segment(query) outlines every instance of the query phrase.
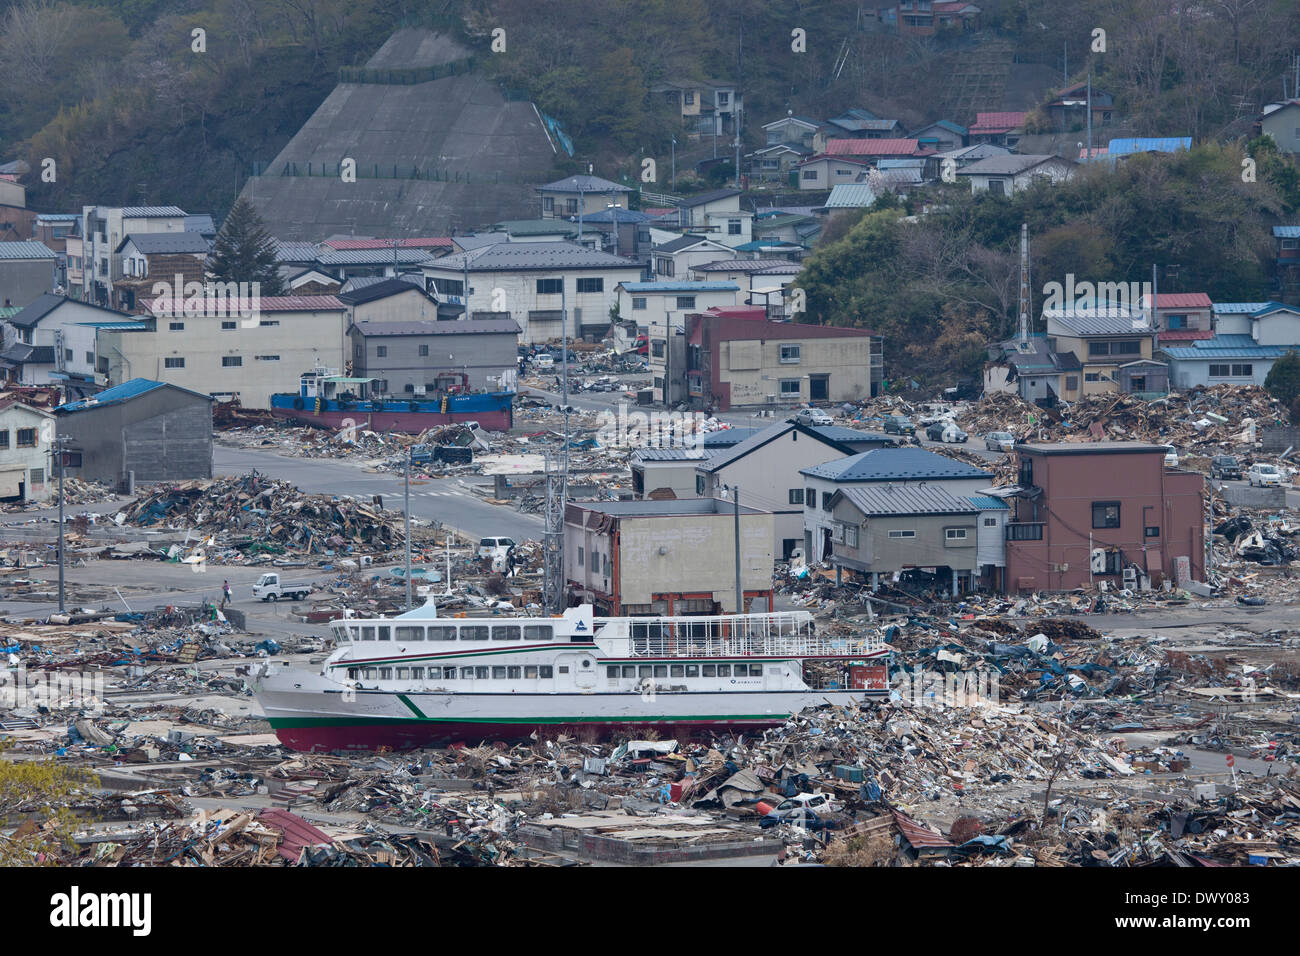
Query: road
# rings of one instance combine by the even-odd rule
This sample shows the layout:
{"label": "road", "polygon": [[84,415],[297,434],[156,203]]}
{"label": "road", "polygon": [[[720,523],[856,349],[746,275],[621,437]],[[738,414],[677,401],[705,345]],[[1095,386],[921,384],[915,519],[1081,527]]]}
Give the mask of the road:
{"label": "road", "polygon": [[[403,480],[400,474],[373,474],[365,472],[360,465],[343,460],[293,458],[267,451],[230,448],[216,444],[214,448],[214,473],[218,475],[243,475],[254,469],[267,476],[288,480],[305,492],[339,495],[365,496],[382,495],[385,507],[401,511],[403,503]],[[507,536],[520,540],[542,538],[543,521],[540,516],[521,513],[508,506],[491,505],[473,493],[462,478],[412,480],[411,491],[411,515],[415,518],[439,522],[474,540],[488,536]]]}

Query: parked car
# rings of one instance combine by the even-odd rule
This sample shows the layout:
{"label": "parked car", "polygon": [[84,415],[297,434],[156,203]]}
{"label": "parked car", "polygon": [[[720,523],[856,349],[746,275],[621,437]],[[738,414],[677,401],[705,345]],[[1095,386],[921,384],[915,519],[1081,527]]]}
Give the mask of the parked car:
{"label": "parked car", "polygon": [[910,435],[914,435],[916,430],[914,425],[906,416],[890,415],[885,417],[884,422],[884,432],[887,434]]}
{"label": "parked car", "polygon": [[812,829],[818,828],[822,818],[837,808],[829,793],[802,793],[782,801],[760,821],[765,826],[771,826],[780,822],[789,822]]}
{"label": "parked car", "polygon": [[796,416],[796,423],[807,426],[829,426],[834,424],[833,418],[825,412],[819,409],[813,408],[800,410]]}
{"label": "parked car", "polygon": [[548,369],[553,367],[555,363],[554,358],[548,353],[542,353],[535,356],[533,360],[534,364],[540,369]]}
{"label": "parked car", "polygon": [[480,540],[477,556],[481,559],[491,559],[507,550],[515,545],[514,539],[506,537],[485,537]]}
{"label": "parked car", "polygon": [[963,431],[950,421],[939,421],[928,426],[925,431],[926,436],[929,440],[952,443],[965,443],[969,436]]}
{"label": "parked car", "polygon": [[1010,432],[989,432],[984,437],[985,445],[987,450],[996,451],[1009,452],[1013,450],[1015,443],[1015,438]]}
{"label": "parked car", "polygon": [[1165,453],[1164,463],[1166,467],[1177,467],[1179,463],[1179,459],[1177,449],[1172,445],[1164,445]]}
{"label": "parked car", "polygon": [[278,573],[270,572],[262,575],[252,589],[252,598],[264,601],[276,601],[282,596],[294,601],[300,601],[312,592],[311,585],[292,585],[282,584]]}
{"label": "parked car", "polygon": [[1256,463],[1250,467],[1248,474],[1249,484],[1253,487],[1273,487],[1282,485],[1284,480],[1282,473],[1276,466],[1265,463]]}
{"label": "parked car", "polygon": [[1211,459],[1210,477],[1215,479],[1228,480],[1240,480],[1244,476],[1239,460],[1233,456],[1219,455]]}

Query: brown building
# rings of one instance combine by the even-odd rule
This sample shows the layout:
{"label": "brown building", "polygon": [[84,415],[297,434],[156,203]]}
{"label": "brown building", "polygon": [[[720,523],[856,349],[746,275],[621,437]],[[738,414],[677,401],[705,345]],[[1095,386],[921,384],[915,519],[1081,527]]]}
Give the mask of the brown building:
{"label": "brown building", "polygon": [[1204,580],[1205,521],[1203,495],[1204,478],[1199,474],[1165,467],[1163,446],[1133,442],[1103,442],[1016,445],[1020,475],[1011,501],[1015,510],[1006,532],[1006,590],[1011,593],[1038,590],[1068,590],[1105,580],[1115,587],[1137,586],[1145,575],[1155,587],[1165,580]]}

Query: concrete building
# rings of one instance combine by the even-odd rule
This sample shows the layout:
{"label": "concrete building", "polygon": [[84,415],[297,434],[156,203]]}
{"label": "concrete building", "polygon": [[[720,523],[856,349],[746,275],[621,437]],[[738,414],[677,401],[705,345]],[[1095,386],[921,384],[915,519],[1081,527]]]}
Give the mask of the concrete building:
{"label": "concrete building", "polygon": [[335,296],[262,297],[257,321],[229,312],[211,315],[187,315],[184,301],[150,301],[147,330],[109,329],[99,331],[97,357],[99,370],[109,385],[118,385],[143,375],[224,401],[237,396],[246,408],[269,408],[272,393],[297,393],[301,374],[319,366],[342,371],[351,350],[346,334],[346,306]]}
{"label": "concrete building", "polygon": [[733,306],[738,304],[739,284],[734,282],[659,281],[655,282],[622,282],[616,288],[616,302],[619,319],[634,321],[641,330],[652,325],[664,326],[671,315],[681,327],[686,314],[719,306]]}
{"label": "concrete building", "polygon": [[748,315],[735,315],[718,310],[687,316],[686,392],[693,407],[724,411],[732,408],[815,402],[847,402],[869,397],[879,385],[883,350],[882,339],[870,330],[767,321],[759,310],[751,309]]}
{"label": "concrete building", "polygon": [[798,166],[799,176],[799,189],[807,191],[827,191],[841,184],[850,184],[866,180],[868,174],[874,163],[871,159],[848,156],[833,156],[821,154],[804,159]]}
{"label": "concrete building", "polygon": [[773,551],[787,561],[795,549],[803,546],[804,518],[804,480],[801,474],[802,469],[845,457],[854,452],[850,446],[827,437],[819,431],[791,422],[782,422],[764,429],[733,447],[719,451],[696,466],[696,496],[721,497],[727,488],[738,487],[741,502],[771,513],[773,517]]}
{"label": "concrete building", "polygon": [[50,412],[29,406],[11,397],[0,399],[0,503],[20,503],[45,501],[56,489],[52,474],[55,464],[52,460],[54,417]]}
{"label": "concrete building", "polygon": [[[337,297],[347,310],[347,323],[378,322],[414,323],[459,318],[464,316],[463,306],[450,305],[440,306],[435,296],[426,291],[422,274],[418,282],[412,278],[382,278],[339,293]],[[355,282],[364,280],[349,280]]]}
{"label": "concrete building", "polygon": [[395,396],[429,394],[449,389],[496,390],[512,385],[517,374],[517,351],[518,327],[512,319],[481,319],[477,320],[406,322],[363,321],[352,324],[348,329],[354,377],[379,379],[378,394]]}
{"label": "concrete building", "polygon": [[51,348],[49,367],[27,365],[20,380],[26,384],[44,384],[49,382],[72,380],[93,383],[98,366],[93,341],[88,349],[84,329],[78,328],[84,323],[128,321],[133,316],[87,302],[46,293],[8,320],[17,342],[29,346]]}
{"label": "concrete building", "polygon": [[212,477],[212,398],[168,383],[143,379],[134,379],[89,398],[57,407],[59,434],[69,439],[66,475],[122,486],[132,474],[135,481],[178,481]]}
{"label": "concrete building", "polygon": [[1163,446],[1132,442],[1102,441],[1082,443],[1018,444],[1019,473],[1016,486],[998,491],[1015,507],[1006,535],[1006,591],[1068,590],[1104,581],[1117,588],[1138,586],[1144,576],[1156,587],[1163,581],[1204,580],[1205,521],[1203,495],[1204,479],[1201,474],[1165,467]]}
{"label": "concrete building", "polygon": [[633,260],[586,249],[569,242],[520,243],[500,242],[434,260],[422,268],[438,303],[464,307],[465,279],[469,281],[468,306],[472,318],[512,318],[521,327],[521,343],[532,344],[561,338],[561,315],[566,308],[569,337],[598,339],[608,332],[619,283],[639,281],[642,267]]}
{"label": "concrete building", "polygon": [[[570,502],[565,506],[565,577],[571,601],[590,601],[603,616],[736,613],[735,508],[733,502],[712,498],[615,502]],[[747,612],[756,598],[771,606],[773,562],[773,515],[741,504],[739,509],[741,584]]]}
{"label": "concrete building", "polygon": [[0,242],[0,304],[4,307],[25,307],[43,295],[52,291],[57,282],[58,258],[56,253],[38,241],[16,241],[12,242]]}
{"label": "concrete building", "polygon": [[123,277],[122,255],[118,250],[128,234],[185,233],[187,214],[177,206],[149,206],[127,207],[83,206],[78,232],[82,241],[79,253],[83,264],[78,273],[80,285],[73,285],[70,271],[68,293],[72,297],[106,306],[112,304],[114,283]]}
{"label": "concrete building", "polygon": [[[967,549],[977,535],[954,537],[950,547],[946,533],[935,535],[935,530],[952,525],[956,516],[967,516],[955,525],[979,529],[985,511],[996,517],[1006,510],[998,504],[982,501],[994,476],[989,472],[921,448],[881,448],[804,469],[804,549],[809,562],[829,561],[833,566],[874,574],[899,572],[914,568],[948,569],[943,573],[934,570],[936,584],[944,589],[968,590],[993,576]],[[887,530],[899,532],[877,547],[873,536],[861,537],[848,555],[840,553],[851,542],[847,527],[869,525],[875,517],[918,518],[927,515],[932,519],[923,536],[921,526],[897,527],[889,525]],[[909,560],[904,552],[906,544],[920,542],[928,549],[923,560]],[[953,548],[952,561],[934,562],[934,547]],[[986,551],[987,564],[992,568],[1000,567],[1000,556]],[[835,496],[854,488],[863,490],[862,496]],[[944,493],[926,500],[929,491]],[[895,490],[920,494],[894,495]],[[949,498],[960,499],[958,509]]]}
{"label": "concrete building", "polygon": [[989,192],[995,195],[1009,196],[1041,181],[1055,184],[1072,178],[1078,163],[1054,155],[1034,154],[1012,154],[1005,156],[988,158],[958,169],[956,175],[968,178],[973,193]]}

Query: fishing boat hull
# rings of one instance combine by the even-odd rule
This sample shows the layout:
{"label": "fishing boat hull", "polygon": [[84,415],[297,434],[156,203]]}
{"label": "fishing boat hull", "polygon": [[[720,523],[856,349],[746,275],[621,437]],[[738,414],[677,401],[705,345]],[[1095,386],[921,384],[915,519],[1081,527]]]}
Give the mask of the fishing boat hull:
{"label": "fishing boat hull", "polygon": [[336,402],[317,402],[292,395],[278,394],[272,396],[270,413],[275,417],[331,429],[355,428],[379,431],[393,431],[417,434],[429,428],[457,422],[475,422],[488,431],[507,431],[513,426],[512,392],[489,394],[452,397],[446,402],[356,402],[345,407]]}

